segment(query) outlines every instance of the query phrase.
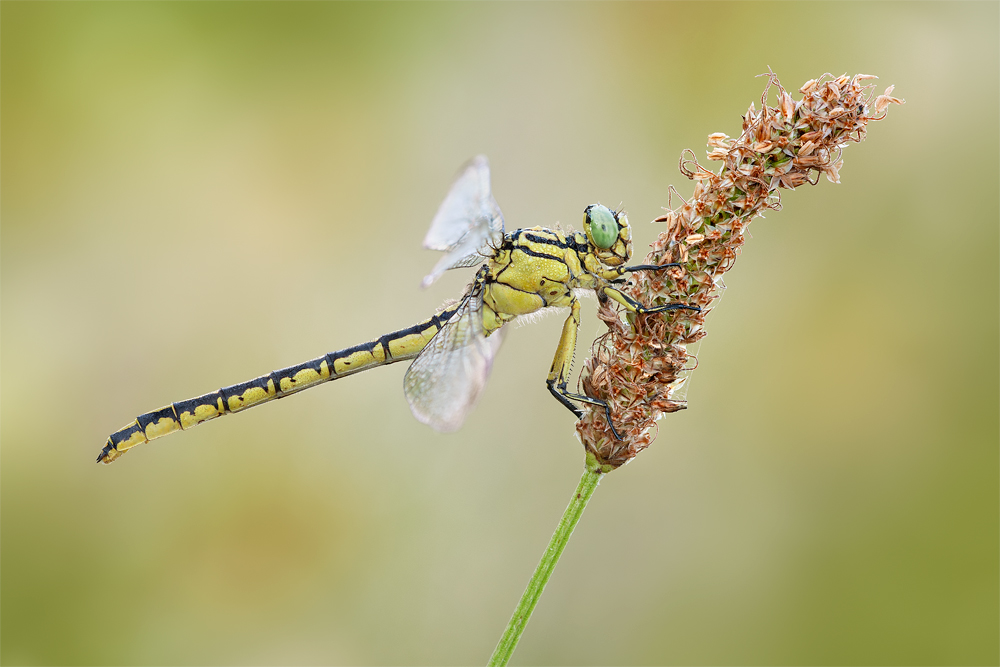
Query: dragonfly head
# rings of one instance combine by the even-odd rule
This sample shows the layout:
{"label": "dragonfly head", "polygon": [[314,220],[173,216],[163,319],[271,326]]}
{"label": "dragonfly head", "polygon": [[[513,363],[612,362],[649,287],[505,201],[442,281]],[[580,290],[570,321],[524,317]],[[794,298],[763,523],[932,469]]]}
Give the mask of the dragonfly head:
{"label": "dragonfly head", "polygon": [[627,217],[623,211],[614,211],[600,204],[589,205],[585,210],[583,221],[584,230],[596,256],[603,264],[612,267],[622,265],[630,259],[632,252],[631,232]]}

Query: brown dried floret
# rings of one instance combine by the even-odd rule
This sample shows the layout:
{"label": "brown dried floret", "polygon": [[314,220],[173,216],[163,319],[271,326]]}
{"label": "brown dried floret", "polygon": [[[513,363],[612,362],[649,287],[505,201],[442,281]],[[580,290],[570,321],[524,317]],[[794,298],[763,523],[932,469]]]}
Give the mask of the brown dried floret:
{"label": "brown dried floret", "polygon": [[[689,149],[681,155],[680,171],[695,182],[693,197],[655,220],[666,224],[643,264],[680,263],[684,266],[661,272],[635,272],[623,291],[648,306],[677,302],[700,306],[702,311],[674,310],[652,315],[626,315],[616,302],[602,301],[597,314],[608,326],[608,332],[596,341],[581,374],[580,385],[585,394],[608,402],[620,440],[609,430],[604,409],[589,410],[575,427],[583,444],[602,464],[621,467],[649,445],[656,435],[650,429],[661,415],[686,408],[686,402],[672,396],[696,362],[685,347],[703,338],[705,318],[724,288],[720,276],[733,265],[742,247],[749,222],[767,210],[781,210],[779,190],[817,183],[820,173],[836,184],[843,164],[842,151],[845,144],[863,141],[869,121],[882,119],[889,105],[904,103],[891,95],[892,86],[872,101],[874,85],[864,85],[871,75],[832,77],[828,73],[801,86],[802,99],[797,101],[786,92],[773,72],[769,72],[759,112],[752,103],[743,119],[742,135],[734,139],[721,132],[708,135],[708,159],[724,162],[717,173],[701,165]],[[776,107],[766,105],[771,86],[778,88]]]}

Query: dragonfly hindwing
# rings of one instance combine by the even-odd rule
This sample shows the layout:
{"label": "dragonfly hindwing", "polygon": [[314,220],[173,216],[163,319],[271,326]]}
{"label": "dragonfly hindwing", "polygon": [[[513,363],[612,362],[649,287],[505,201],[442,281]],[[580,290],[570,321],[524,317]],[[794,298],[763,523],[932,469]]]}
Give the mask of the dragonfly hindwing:
{"label": "dragonfly hindwing", "polygon": [[459,428],[470,410],[474,407],[489,376],[494,358],[501,341],[500,330],[488,337],[484,334],[482,315],[482,282],[478,279],[457,310],[410,366],[404,378],[404,391],[414,416],[420,421],[442,432],[450,432]]}

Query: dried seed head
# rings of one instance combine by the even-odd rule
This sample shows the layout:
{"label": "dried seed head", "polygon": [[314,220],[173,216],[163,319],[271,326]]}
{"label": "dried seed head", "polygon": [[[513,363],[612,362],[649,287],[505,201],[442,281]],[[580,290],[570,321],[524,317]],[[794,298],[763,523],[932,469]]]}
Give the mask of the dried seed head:
{"label": "dried seed head", "polygon": [[[815,186],[820,174],[838,184],[844,145],[864,140],[868,122],[881,119],[889,105],[904,103],[891,95],[892,86],[872,101],[874,85],[862,83],[876,77],[865,75],[832,77],[828,73],[801,86],[802,100],[796,101],[783,89],[774,73],[769,71],[759,113],[752,102],[743,119],[743,133],[734,140],[722,132],[708,135],[708,159],[724,162],[717,173],[699,164],[690,150],[683,152],[679,170],[696,184],[691,199],[655,220],[666,224],[643,264],[680,263],[684,266],[661,272],[634,272],[624,291],[642,303],[653,305],[678,302],[701,307],[702,311],[674,310],[659,314],[628,316],[626,321],[618,304],[607,300],[600,304],[597,315],[608,325],[608,332],[596,340],[579,382],[585,394],[608,402],[620,440],[611,434],[604,409],[590,409],[575,428],[584,446],[603,466],[620,467],[646,448],[656,436],[650,429],[661,415],[686,408],[686,402],[673,396],[697,361],[685,349],[705,335],[704,320],[725,287],[720,276],[733,265],[744,242],[748,224],[767,209],[780,210],[779,188],[791,189],[807,183]],[[772,85],[778,89],[776,108],[767,106],[767,96]]]}

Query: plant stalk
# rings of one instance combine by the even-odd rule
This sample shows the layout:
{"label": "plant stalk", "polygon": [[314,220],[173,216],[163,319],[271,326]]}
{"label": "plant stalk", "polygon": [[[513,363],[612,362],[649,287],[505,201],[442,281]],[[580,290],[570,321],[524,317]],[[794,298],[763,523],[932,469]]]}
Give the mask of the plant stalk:
{"label": "plant stalk", "polygon": [[580,519],[587,504],[597,487],[602,477],[611,470],[611,466],[602,466],[592,454],[588,452],[585,469],[575,493],[565,511],[545,551],[488,664],[491,667],[507,665],[514,651],[528,621],[573,531]]}

